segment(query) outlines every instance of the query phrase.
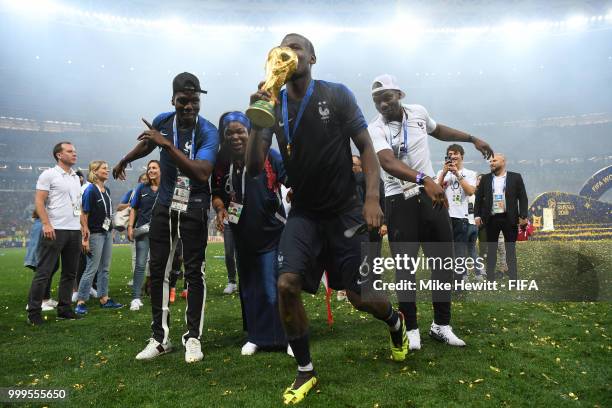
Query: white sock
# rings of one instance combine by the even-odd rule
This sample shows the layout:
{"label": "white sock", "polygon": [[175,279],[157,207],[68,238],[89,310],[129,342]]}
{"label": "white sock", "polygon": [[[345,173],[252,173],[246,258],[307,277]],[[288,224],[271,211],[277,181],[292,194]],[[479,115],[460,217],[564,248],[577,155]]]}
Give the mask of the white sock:
{"label": "white sock", "polygon": [[399,318],[397,322],[393,328],[393,329],[391,330],[395,332],[400,330],[401,326],[401,318]]}
{"label": "white sock", "polygon": [[313,366],[312,361],[305,366],[298,366],[298,371],[304,372],[313,371]]}

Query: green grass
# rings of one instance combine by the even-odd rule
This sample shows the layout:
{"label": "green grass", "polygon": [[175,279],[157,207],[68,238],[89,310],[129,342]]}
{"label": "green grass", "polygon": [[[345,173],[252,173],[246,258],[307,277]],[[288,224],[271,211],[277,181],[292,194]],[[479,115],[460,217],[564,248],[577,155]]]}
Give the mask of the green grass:
{"label": "green grass", "polygon": [[[316,296],[304,295],[311,323],[312,356],[321,381],[318,390],[308,397],[304,406],[390,407],[543,406],[612,407],[610,322],[610,303],[489,303],[467,302],[454,304],[452,326],[469,345],[461,349],[436,343],[425,334],[433,316],[430,303],[419,303],[419,318],[423,339],[423,350],[411,354],[403,364],[389,361],[387,332],[384,325],[352,309],[348,303],[333,302],[335,325],[327,327],[324,298],[322,293]],[[25,324],[25,305],[32,273],[22,267],[23,250],[0,250],[0,280],[3,290],[0,299],[0,387],[66,388],[70,393],[66,406],[146,407],[151,406],[262,407],[281,406],[281,393],[293,378],[296,363],[284,353],[260,353],[250,357],[239,355],[243,339],[239,298],[221,294],[226,279],[223,261],[212,257],[223,253],[222,245],[212,243],[208,250],[208,292],[203,342],[204,360],[198,364],[186,365],[182,349],[149,362],[137,362],[133,358],[144,346],[150,334],[149,300],[144,298],[146,307],[139,312],[132,312],[126,307],[117,311],[103,311],[93,306],[88,316],[80,321],[55,321],[54,313],[46,314],[49,323],[38,329]],[[120,302],[129,303],[130,250],[126,247],[115,247],[111,277],[111,296]],[[546,242],[532,242],[528,251],[519,249],[519,264],[537,268],[537,260],[548,248]],[[171,339],[177,344],[186,327],[183,320],[184,302],[180,297],[172,308]],[[590,248],[606,257],[611,242],[588,243]]]}

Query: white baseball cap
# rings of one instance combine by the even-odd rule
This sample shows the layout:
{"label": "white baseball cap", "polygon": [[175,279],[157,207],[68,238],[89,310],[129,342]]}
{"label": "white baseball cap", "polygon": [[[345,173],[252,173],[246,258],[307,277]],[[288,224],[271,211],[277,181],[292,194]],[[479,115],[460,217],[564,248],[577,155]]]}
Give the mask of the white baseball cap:
{"label": "white baseball cap", "polygon": [[379,92],[387,90],[394,90],[400,92],[400,99],[403,99],[405,97],[405,93],[401,89],[398,84],[397,79],[395,76],[388,74],[383,74],[378,76],[373,80],[372,89],[372,95]]}

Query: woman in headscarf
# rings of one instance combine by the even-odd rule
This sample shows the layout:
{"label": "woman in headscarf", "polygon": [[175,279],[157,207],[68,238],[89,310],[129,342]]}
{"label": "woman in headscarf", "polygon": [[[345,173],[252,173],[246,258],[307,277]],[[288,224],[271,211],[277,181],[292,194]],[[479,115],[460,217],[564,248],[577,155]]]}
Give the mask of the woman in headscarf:
{"label": "woman in headscarf", "polygon": [[287,347],[287,342],[278,311],[277,282],[277,251],[281,233],[284,226],[285,214],[281,199],[280,185],[285,182],[286,174],[279,152],[271,149],[266,161],[263,172],[256,177],[250,177],[245,170],[245,152],[251,126],[249,119],[241,112],[228,112],[220,117],[219,128],[220,150],[213,175],[213,207],[217,214],[217,228],[222,231],[229,226],[232,230],[236,246],[239,281],[239,289],[242,306],[244,328],[247,333],[247,341],[242,348],[242,355],[251,355],[260,350],[278,349]]}

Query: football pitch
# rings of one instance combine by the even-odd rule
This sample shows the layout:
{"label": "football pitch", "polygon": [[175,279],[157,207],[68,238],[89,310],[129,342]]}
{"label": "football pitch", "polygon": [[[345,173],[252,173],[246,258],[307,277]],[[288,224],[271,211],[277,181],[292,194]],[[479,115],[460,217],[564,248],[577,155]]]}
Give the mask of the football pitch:
{"label": "football pitch", "polygon": [[[467,342],[467,348],[455,348],[435,342],[426,335],[432,319],[431,303],[419,302],[419,320],[423,345],[420,351],[410,353],[405,362],[396,364],[389,359],[389,341],[386,326],[332,297],[334,325],[328,326],[324,290],[315,295],[303,294],[311,324],[311,343],[313,362],[321,383],[302,405],[312,407],[492,407],[517,406],[612,407],[612,374],[611,310],[609,302],[454,302],[452,324],[455,333]],[[171,308],[171,339],[176,351],[147,362],[136,361],[133,357],[145,346],[150,334],[150,301],[144,296],[145,307],[136,313],[129,310],[131,269],[129,246],[114,247],[110,279],[110,296],[127,306],[115,311],[99,310],[95,298],[89,301],[89,314],[79,321],[56,321],[54,312],[45,312],[47,323],[41,327],[27,326],[25,308],[32,272],[22,267],[24,251],[20,249],[0,249],[0,281],[3,285],[0,300],[0,387],[68,390],[67,400],[61,403],[28,403],[34,406],[155,407],[159,406],[244,407],[282,406],[281,394],[294,378],[296,367],[294,360],[282,352],[263,352],[247,357],[239,355],[244,340],[239,295],[222,295],[226,279],[222,244],[210,244],[207,253],[207,293],[206,314],[202,345],[204,361],[186,365],[179,337],[185,330],[184,316],[185,301],[178,296]],[[556,251],[549,242],[531,242],[517,249],[520,273],[539,268],[543,255]],[[589,251],[610,267],[610,241],[584,243]],[[610,291],[608,278],[600,280],[604,292]],[[57,298],[58,273],[54,279],[53,298]]]}

